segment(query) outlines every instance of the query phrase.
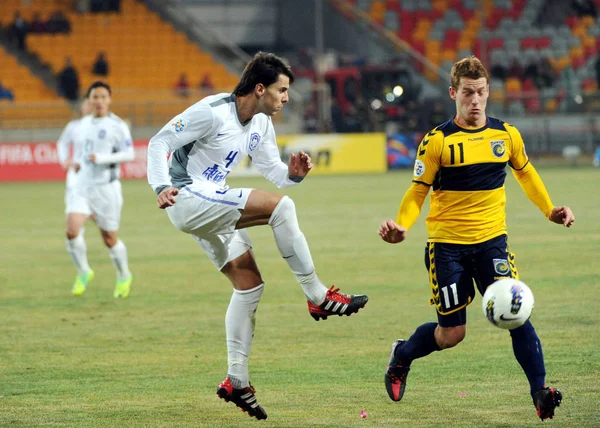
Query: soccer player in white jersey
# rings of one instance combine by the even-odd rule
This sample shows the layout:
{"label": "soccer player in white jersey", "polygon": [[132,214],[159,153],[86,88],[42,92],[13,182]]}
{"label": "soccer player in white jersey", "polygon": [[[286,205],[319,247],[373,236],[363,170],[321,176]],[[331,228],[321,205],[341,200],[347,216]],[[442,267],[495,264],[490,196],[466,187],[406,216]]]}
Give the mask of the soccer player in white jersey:
{"label": "soccer player in white jersey", "polygon": [[87,96],[92,108],[92,114],[84,117],[81,121],[75,144],[74,168],[77,173],[74,187],[67,203],[67,249],[77,269],[77,274],[72,290],[73,295],[80,295],[84,293],[88,284],[94,278],[94,272],[88,264],[86,245],[80,231],[87,219],[93,215],[117,272],[116,286],[113,294],[115,298],[126,298],[129,294],[133,277],[129,270],[126,245],[117,237],[123,200],[120,180],[120,163],[134,160],[134,152],[131,135],[128,126],[118,117],[110,112],[111,94],[110,86],[106,82],[96,81],[88,89]]}
{"label": "soccer player in white jersey", "polygon": [[218,396],[236,405],[258,419],[267,419],[267,414],[257,402],[254,388],[249,384],[248,361],[254,330],[255,313],[264,288],[263,280],[254,260],[250,238],[245,228],[269,224],[272,228],[278,249],[299,282],[308,300],[309,313],[317,321],[332,315],[348,315],[355,313],[367,303],[367,296],[341,294],[338,288],[327,289],[317,276],[307,242],[298,225],[294,202],[287,196],[249,188],[229,188],[224,180],[248,155],[263,176],[281,188],[299,184],[313,166],[310,158],[306,153],[291,154],[288,166],[280,158],[271,117],[278,113],[288,100],[288,89],[294,78],[290,68],[276,55],[259,52],[247,65],[233,93],[223,93],[205,98],[168,122],[150,141],[148,151],[148,181],[158,195],[157,206],[166,210],[171,222],[180,230],[193,236],[214,264],[232,282],[234,290],[226,315],[226,337],[228,353],[228,374],[217,390]]}
{"label": "soccer player in white jersey", "polygon": [[76,177],[76,172],[73,167],[73,157],[76,151],[74,143],[77,139],[77,135],[79,131],[79,126],[82,118],[87,115],[91,114],[91,108],[87,98],[84,98],[80,105],[80,109],[81,117],[70,121],[66,126],[57,141],[57,151],[59,162],[62,167],[67,173],[66,180],[65,203],[66,204],[74,186]]}

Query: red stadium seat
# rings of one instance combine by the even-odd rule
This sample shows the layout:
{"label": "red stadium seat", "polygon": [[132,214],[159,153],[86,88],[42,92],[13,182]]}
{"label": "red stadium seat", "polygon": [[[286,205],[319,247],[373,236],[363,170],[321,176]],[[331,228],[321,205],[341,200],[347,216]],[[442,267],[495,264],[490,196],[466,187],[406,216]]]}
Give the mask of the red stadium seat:
{"label": "red stadium seat", "polygon": [[501,38],[496,38],[498,37],[491,39],[487,42],[487,49],[491,50],[495,49],[504,48],[504,40]]}
{"label": "red stadium seat", "polygon": [[567,18],[566,23],[570,28],[572,28],[576,27],[579,23],[579,18],[576,16],[571,16]]}
{"label": "red stadium seat", "polygon": [[526,38],[521,39],[521,44],[520,42],[521,49],[537,48],[537,41],[535,38],[531,37],[524,37]]}
{"label": "red stadium seat", "polygon": [[551,46],[551,39],[548,37],[541,37],[537,39],[537,48],[541,49],[546,48],[550,48]]}

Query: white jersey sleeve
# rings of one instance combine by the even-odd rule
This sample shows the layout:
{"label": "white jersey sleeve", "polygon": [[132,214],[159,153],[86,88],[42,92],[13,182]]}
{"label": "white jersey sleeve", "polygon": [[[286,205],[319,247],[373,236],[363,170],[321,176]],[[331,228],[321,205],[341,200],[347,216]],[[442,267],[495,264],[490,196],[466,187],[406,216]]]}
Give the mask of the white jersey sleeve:
{"label": "white jersey sleeve", "polygon": [[119,135],[117,139],[117,143],[115,147],[116,151],[112,153],[97,153],[95,163],[99,165],[106,164],[110,164],[128,162],[134,160],[135,156],[131,134],[129,128],[125,122],[120,121],[118,129]]}
{"label": "white jersey sleeve", "polygon": [[302,181],[302,177],[290,177],[288,167],[281,159],[276,141],[275,129],[269,119],[267,132],[263,141],[252,154],[251,159],[258,171],[268,180],[274,184],[279,188],[283,188],[292,186]]}
{"label": "white jersey sleeve", "polygon": [[[58,157],[60,164],[64,166],[69,158],[69,152],[71,148],[74,144],[76,138],[75,133],[76,129],[79,124],[79,120],[71,120],[66,126],[57,141],[57,151]],[[73,151],[76,149],[73,146]],[[75,153],[73,153],[74,158]]]}
{"label": "white jersey sleeve", "polygon": [[170,153],[188,144],[205,137],[214,132],[215,124],[215,118],[211,107],[207,104],[199,102],[193,105],[167,123],[149,142],[147,157],[147,172],[148,182],[155,192],[158,194],[167,187],[171,187],[171,182],[169,174],[168,158]]}

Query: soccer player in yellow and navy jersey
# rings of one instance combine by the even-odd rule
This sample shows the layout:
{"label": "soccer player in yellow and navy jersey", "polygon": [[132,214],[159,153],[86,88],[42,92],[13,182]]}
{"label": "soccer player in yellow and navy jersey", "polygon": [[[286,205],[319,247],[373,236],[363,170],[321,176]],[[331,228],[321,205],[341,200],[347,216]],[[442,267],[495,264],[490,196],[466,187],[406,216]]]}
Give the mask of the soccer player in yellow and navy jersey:
{"label": "soccer player in yellow and navy jersey", "polygon": [[[481,295],[494,280],[518,277],[513,255],[508,248],[505,214],[506,197],[504,184],[506,175],[505,168],[508,164],[525,193],[550,221],[570,227],[575,219],[570,207],[553,205],[540,177],[529,160],[519,131],[508,123],[486,116],[485,110],[489,91],[489,74],[478,58],[471,56],[454,63],[451,73],[450,97],[456,102],[456,116],[427,133],[418,149],[412,184],[404,196],[396,220],[389,219],[381,222],[379,236],[388,243],[398,243],[406,240],[407,232],[418,217],[425,198],[432,188],[430,208],[426,221],[428,236],[425,257],[432,294],[431,302],[437,309],[438,322],[422,324],[407,341],[400,339],[394,342],[385,375],[385,383],[388,394],[393,401],[400,401],[404,393],[407,375],[412,361],[437,351],[455,346],[464,339],[466,330],[466,307],[475,297],[474,281]],[[510,331],[515,356],[527,376],[534,404],[541,419],[552,418],[562,398],[561,391],[545,385],[545,369],[541,344],[531,322],[527,321],[524,325]]]}

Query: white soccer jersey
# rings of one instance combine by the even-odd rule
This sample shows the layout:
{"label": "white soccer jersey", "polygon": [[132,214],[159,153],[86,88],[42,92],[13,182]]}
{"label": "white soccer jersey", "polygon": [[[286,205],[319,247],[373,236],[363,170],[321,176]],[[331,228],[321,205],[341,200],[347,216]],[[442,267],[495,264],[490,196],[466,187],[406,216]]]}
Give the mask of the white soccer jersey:
{"label": "white soccer jersey", "polygon": [[[289,177],[287,165],[281,160],[276,142],[275,132],[270,117],[263,114],[257,114],[245,124],[240,122],[233,94],[224,93],[204,98],[167,123],[149,142],[147,174],[149,183],[157,194],[169,186],[181,188],[187,185],[211,186],[217,188],[225,188],[227,176],[248,156],[262,175],[280,188],[291,186],[299,182],[299,178]],[[172,153],[170,167],[167,158]]]}
{"label": "white soccer jersey", "polygon": [[[105,184],[120,178],[120,163],[134,160],[134,152],[131,135],[127,124],[117,116],[111,113],[106,116],[98,118],[91,115],[82,118],[79,126],[78,139],[75,144],[76,149],[75,160],[82,166],[77,175],[76,187],[80,188]],[[89,154],[95,154],[96,158],[95,164],[89,161]]]}
{"label": "white soccer jersey", "polygon": [[[81,119],[76,119],[69,122],[64,129],[57,141],[57,153],[60,164],[64,166],[69,158],[70,152],[72,149],[73,157],[76,151],[75,143],[78,139],[77,137],[79,130]],[[67,188],[71,188],[74,184],[76,178],[76,174],[72,168],[69,168],[67,173],[66,184]]]}

